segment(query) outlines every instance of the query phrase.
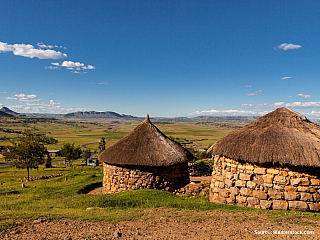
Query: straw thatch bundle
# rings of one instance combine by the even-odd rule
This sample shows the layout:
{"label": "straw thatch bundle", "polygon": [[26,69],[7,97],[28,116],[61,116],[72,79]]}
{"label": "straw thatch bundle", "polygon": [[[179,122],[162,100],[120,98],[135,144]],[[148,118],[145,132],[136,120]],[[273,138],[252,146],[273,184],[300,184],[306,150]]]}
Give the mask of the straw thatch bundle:
{"label": "straw thatch bundle", "polygon": [[107,149],[99,156],[99,160],[108,164],[123,165],[152,166],[167,166],[189,161],[193,159],[192,154],[181,146],[181,145],[171,140],[167,137],[156,127],[151,123],[148,115],[145,120],[135,128],[129,134]]}
{"label": "straw thatch bundle", "polygon": [[282,165],[320,167],[320,159],[319,155],[320,145],[320,127],[310,121],[304,116],[296,112],[285,107],[283,107],[261,117],[243,128],[232,132],[220,139],[207,150],[215,155],[223,156],[237,160],[241,160],[257,164],[269,163]]}

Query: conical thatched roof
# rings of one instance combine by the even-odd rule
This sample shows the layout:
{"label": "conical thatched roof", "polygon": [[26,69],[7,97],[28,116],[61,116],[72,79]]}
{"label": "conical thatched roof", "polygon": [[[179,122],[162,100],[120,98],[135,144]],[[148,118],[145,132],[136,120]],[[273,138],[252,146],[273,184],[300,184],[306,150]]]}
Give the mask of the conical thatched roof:
{"label": "conical thatched roof", "polygon": [[284,165],[299,166],[307,166],[320,167],[320,128],[317,124],[312,123],[304,116],[296,112],[285,107],[283,107],[261,117],[255,121],[242,128],[232,132],[220,139],[209,148],[208,152],[212,151],[213,155],[220,155],[237,160],[241,160],[258,164],[268,163]]}
{"label": "conical thatched roof", "polygon": [[167,137],[156,127],[151,123],[148,115],[146,119],[135,128],[126,136],[107,149],[99,156],[99,160],[108,164],[123,165],[155,166],[167,166],[188,161],[193,159],[192,154],[181,146],[181,145],[171,140]]}

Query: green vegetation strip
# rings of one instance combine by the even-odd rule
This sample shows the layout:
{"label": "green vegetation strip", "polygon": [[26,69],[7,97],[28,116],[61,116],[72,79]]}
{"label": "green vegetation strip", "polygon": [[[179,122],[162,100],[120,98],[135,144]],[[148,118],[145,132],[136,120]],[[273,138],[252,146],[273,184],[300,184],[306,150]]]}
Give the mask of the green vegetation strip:
{"label": "green vegetation strip", "polygon": [[[64,174],[63,176],[44,180],[37,180],[28,182],[22,182],[18,180],[26,175],[26,171],[17,169],[10,167],[1,167],[0,170],[0,205],[1,212],[0,217],[0,230],[2,231],[7,229],[15,224],[20,224],[27,220],[33,220],[40,217],[59,218],[70,218],[113,221],[114,222],[135,219],[142,219],[146,217],[145,210],[150,209],[156,209],[160,208],[185,211],[185,214],[190,215],[189,211],[206,211],[249,212],[263,213],[269,219],[276,222],[282,221],[293,222],[300,224],[311,224],[315,220],[320,220],[319,214],[298,212],[280,211],[269,211],[237,207],[238,206],[210,203],[207,198],[199,197],[193,198],[177,196],[169,192],[153,190],[139,190],[113,194],[102,195],[80,194],[89,185],[102,181],[102,167],[95,167],[81,166],[79,162],[71,168],[59,168],[32,170],[30,175],[37,176],[55,174]],[[22,183],[26,186],[22,189]],[[244,221],[244,218],[237,221]]]}

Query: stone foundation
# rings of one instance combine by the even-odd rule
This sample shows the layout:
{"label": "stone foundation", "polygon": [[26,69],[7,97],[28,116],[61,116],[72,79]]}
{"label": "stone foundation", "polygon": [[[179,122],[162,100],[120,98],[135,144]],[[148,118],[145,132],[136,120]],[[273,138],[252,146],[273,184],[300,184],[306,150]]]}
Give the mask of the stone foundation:
{"label": "stone foundation", "polygon": [[143,189],[151,189],[164,190],[173,192],[176,190],[181,188],[190,183],[190,180],[188,172],[188,167],[187,162],[170,166],[162,167],[131,166],[121,166],[109,165],[103,162],[103,170],[104,174],[103,179],[103,193],[114,193],[132,190]]}
{"label": "stone foundation", "polygon": [[210,201],[218,203],[230,204],[255,208],[282,210],[311,211],[320,212],[320,168],[290,168],[276,167],[268,165],[260,166],[234,160],[223,157],[215,156],[215,160],[210,187]]}

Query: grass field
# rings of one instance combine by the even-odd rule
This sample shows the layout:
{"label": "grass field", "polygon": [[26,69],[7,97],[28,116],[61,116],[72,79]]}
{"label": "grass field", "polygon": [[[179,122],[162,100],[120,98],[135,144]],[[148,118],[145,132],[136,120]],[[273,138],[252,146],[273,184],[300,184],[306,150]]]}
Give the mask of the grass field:
{"label": "grass field", "polygon": [[[79,145],[93,142],[97,142],[103,137],[109,140],[105,143],[107,148],[125,136],[135,127],[139,124],[139,122],[125,123],[76,123],[72,122],[46,121],[44,122],[29,123],[28,127],[36,127],[41,132],[45,133],[49,136],[58,140],[58,144],[46,146],[49,149],[60,149],[63,144],[69,142]],[[221,124],[217,124],[209,123],[205,124],[189,123],[177,123],[173,124],[155,124],[165,135],[175,138],[182,143],[187,143],[188,147],[200,148],[201,147],[207,147],[226,134],[232,131],[235,127],[244,126],[240,124],[224,124],[221,128]],[[0,122],[0,128],[20,131],[26,126],[19,121],[15,122]],[[14,138],[18,134],[0,131],[0,139],[3,137]],[[0,145],[8,145],[9,141],[0,140]],[[90,145],[90,147],[97,148],[98,144],[94,145]]]}
{"label": "grass field", "polygon": [[20,224],[28,220],[33,220],[40,217],[59,218],[70,218],[113,221],[114,222],[125,220],[145,218],[145,209],[165,208],[169,210],[172,209],[178,209],[183,212],[179,214],[185,215],[187,219],[192,220],[192,211],[218,211],[262,212],[275,221],[294,221],[301,224],[311,224],[309,220],[320,220],[319,214],[298,212],[278,211],[269,211],[237,207],[238,206],[210,203],[207,198],[201,197],[193,198],[177,196],[169,192],[153,190],[139,190],[107,195],[93,195],[81,194],[81,192],[86,186],[97,182],[101,182],[102,178],[102,167],[93,167],[83,166],[79,161],[71,168],[66,168],[61,164],[57,164],[54,168],[48,169],[41,167],[37,170],[31,170],[31,176],[36,176],[56,174],[64,174],[63,176],[44,180],[37,180],[23,183],[25,187],[21,187],[22,183],[19,179],[27,175],[25,170],[18,170],[12,167],[0,167],[0,207],[1,211],[0,218],[0,230],[4,230],[15,224]]}

